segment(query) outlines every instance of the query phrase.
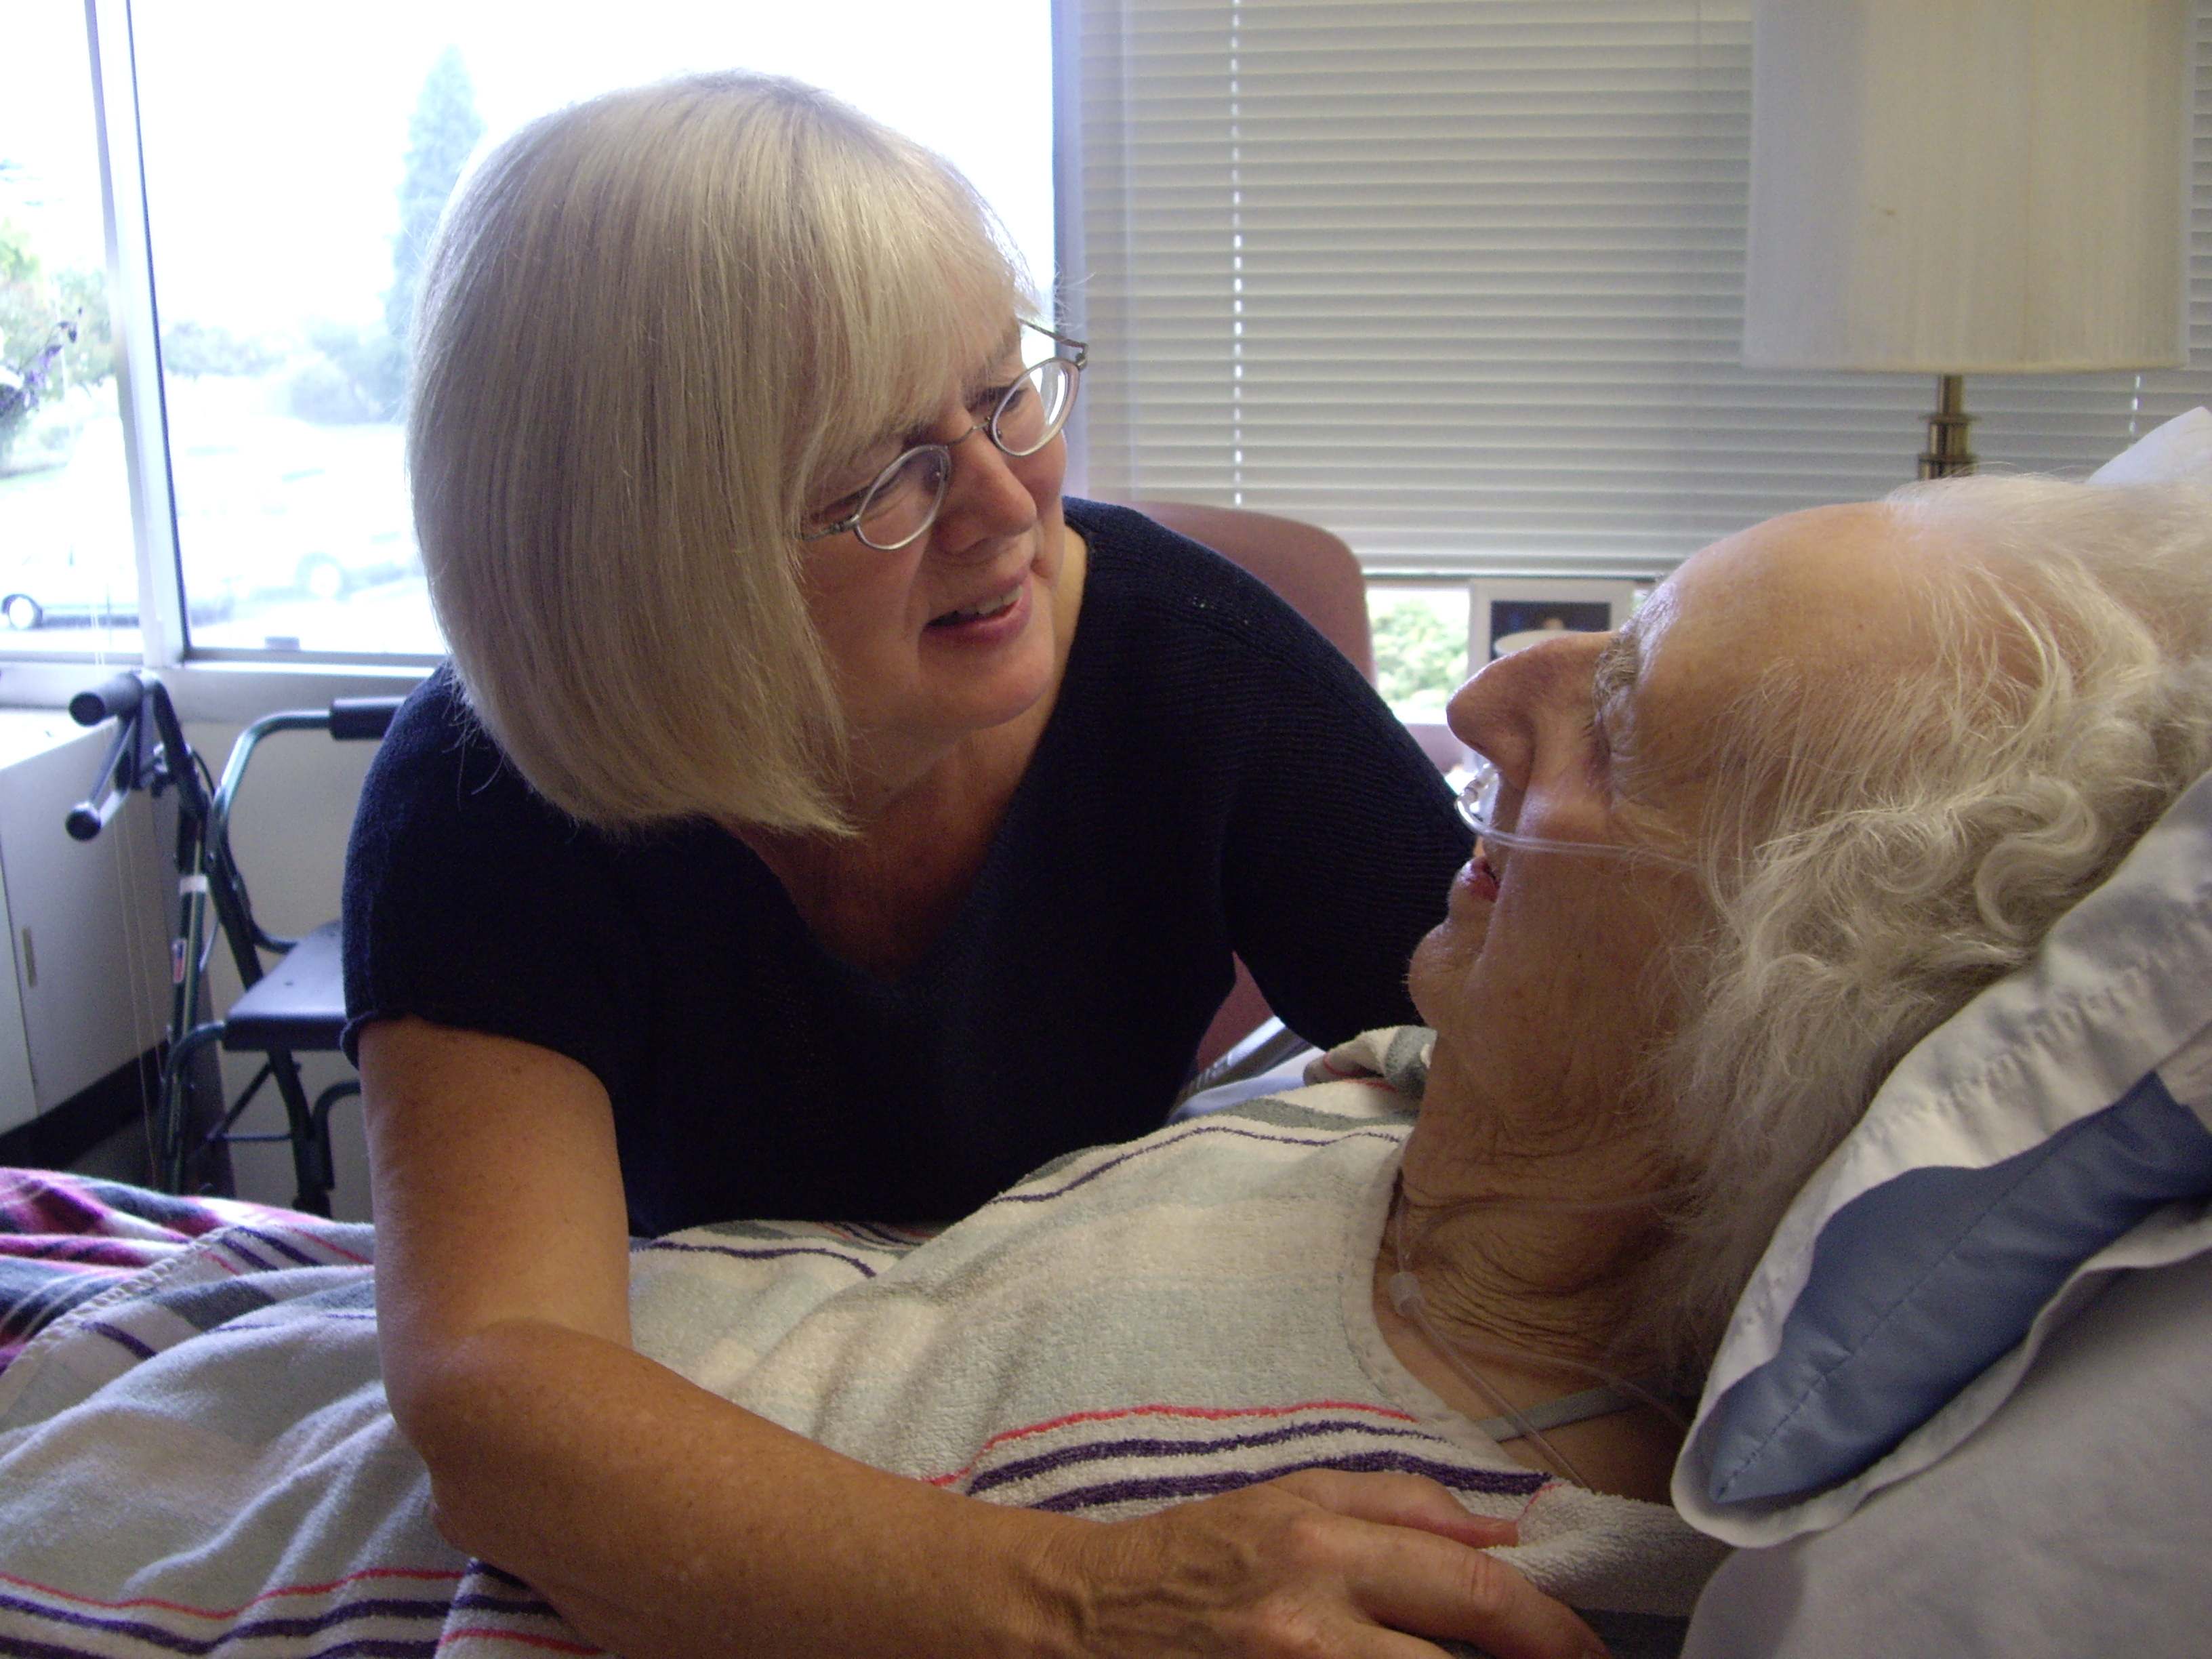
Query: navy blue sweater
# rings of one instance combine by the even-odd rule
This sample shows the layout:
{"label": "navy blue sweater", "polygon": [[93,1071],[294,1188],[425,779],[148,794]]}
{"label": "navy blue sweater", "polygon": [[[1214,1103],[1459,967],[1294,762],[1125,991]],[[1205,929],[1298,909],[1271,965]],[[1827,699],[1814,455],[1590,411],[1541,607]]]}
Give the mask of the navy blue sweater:
{"label": "navy blue sweater", "polygon": [[362,1022],[400,1014],[521,1039],[575,1058],[611,1096],[633,1231],[648,1234],[738,1216],[928,1220],[960,1215],[1054,1155],[1158,1127],[1243,954],[1279,1015],[1317,1044],[1411,1018],[1403,969],[1470,844],[1440,777],[1355,669],[1267,589],[1222,558],[1127,510],[1071,500],[1066,514],[1091,546],[1082,612],[1055,708],[971,892],[941,938],[910,968],[888,981],[832,956],[809,933],[778,880],[736,837],[702,822],[617,842],[575,824],[533,793],[471,718],[446,670],[409,699],[373,763],[348,853],[343,919],[349,1054]]}

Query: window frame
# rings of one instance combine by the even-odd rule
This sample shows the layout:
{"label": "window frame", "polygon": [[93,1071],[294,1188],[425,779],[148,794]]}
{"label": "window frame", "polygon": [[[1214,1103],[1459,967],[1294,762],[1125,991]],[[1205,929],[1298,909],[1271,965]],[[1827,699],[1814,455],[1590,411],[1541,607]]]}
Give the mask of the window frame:
{"label": "window frame", "polygon": [[440,659],[429,655],[356,659],[325,653],[246,653],[205,647],[187,649],[181,568],[170,473],[135,74],[130,0],[83,0],[88,72],[91,77],[99,173],[104,204],[106,270],[139,608],[140,650],[135,653],[99,650],[12,652],[0,658],[0,705],[57,708],[118,662],[141,665],[161,675],[183,714],[192,720],[239,725],[278,708],[322,705],[337,697],[396,695],[425,678]]}

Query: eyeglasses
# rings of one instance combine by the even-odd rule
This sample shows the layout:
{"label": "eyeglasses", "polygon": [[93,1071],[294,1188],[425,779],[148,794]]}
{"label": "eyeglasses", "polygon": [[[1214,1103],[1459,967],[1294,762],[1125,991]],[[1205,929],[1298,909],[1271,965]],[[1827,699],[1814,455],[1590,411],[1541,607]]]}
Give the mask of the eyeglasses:
{"label": "eyeglasses", "polygon": [[1028,366],[1000,398],[988,416],[954,440],[912,447],[890,463],[860,493],[854,510],[833,522],[800,532],[799,539],[810,542],[854,531],[865,545],[881,550],[896,550],[924,534],[937,519],[950,483],[952,448],[981,433],[1008,457],[1024,458],[1042,451],[1062,428],[1072,409],[1081,371],[1087,362],[1086,344],[1034,324],[1024,325],[1073,350],[1073,356],[1056,355]]}

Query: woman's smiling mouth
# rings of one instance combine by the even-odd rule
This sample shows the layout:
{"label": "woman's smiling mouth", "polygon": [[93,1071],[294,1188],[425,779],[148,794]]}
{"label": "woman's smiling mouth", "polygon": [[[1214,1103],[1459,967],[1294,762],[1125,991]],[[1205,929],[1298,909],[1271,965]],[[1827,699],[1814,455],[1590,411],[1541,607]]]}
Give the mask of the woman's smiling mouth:
{"label": "woman's smiling mouth", "polygon": [[1025,581],[1025,578],[1003,593],[972,605],[947,612],[933,618],[927,625],[932,628],[948,628],[992,618],[1005,612],[1019,601]]}

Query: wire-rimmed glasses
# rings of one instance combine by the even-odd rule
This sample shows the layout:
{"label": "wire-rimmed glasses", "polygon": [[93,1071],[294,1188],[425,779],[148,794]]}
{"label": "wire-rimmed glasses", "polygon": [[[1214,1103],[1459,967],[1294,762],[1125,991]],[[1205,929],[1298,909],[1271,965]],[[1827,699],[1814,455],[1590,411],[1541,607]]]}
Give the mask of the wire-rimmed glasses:
{"label": "wire-rimmed glasses", "polygon": [[886,552],[904,547],[925,533],[939,515],[950,483],[952,448],[981,433],[1007,456],[1022,459],[1042,451],[1062,428],[1072,409],[1080,374],[1087,361],[1087,345],[1035,324],[1024,325],[1072,351],[1073,356],[1054,355],[1027,367],[1001,396],[988,416],[954,440],[915,446],[892,460],[858,495],[852,510],[831,522],[800,532],[799,539],[809,542],[854,531],[865,545]]}

